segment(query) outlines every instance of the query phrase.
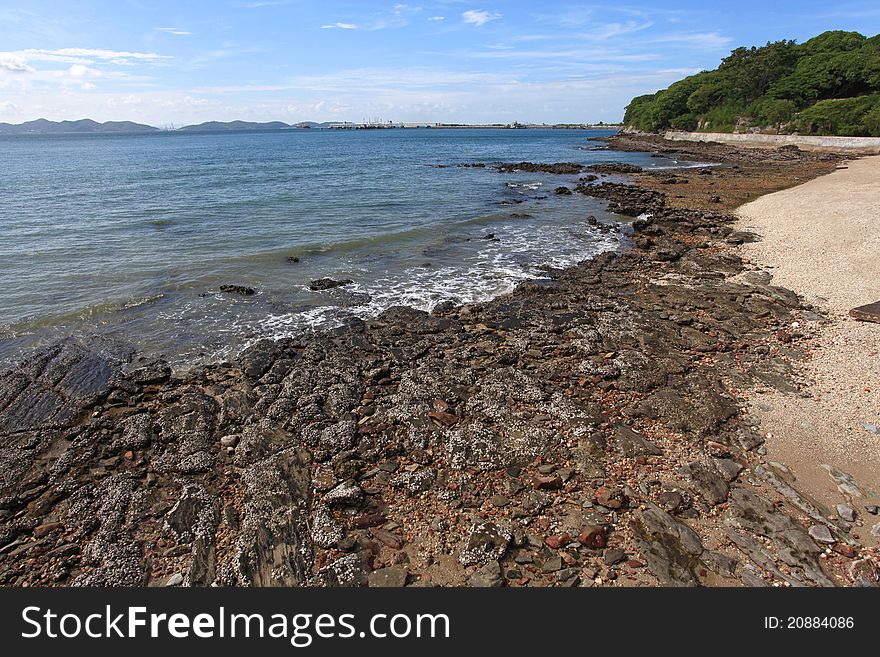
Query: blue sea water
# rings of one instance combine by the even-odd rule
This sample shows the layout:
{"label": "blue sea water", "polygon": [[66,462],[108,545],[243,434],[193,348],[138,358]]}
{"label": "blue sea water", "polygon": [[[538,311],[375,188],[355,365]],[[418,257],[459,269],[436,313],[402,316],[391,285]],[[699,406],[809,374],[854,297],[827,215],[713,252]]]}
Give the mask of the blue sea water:
{"label": "blue sea water", "polygon": [[[552,193],[558,185],[574,186],[578,176],[499,172],[494,169],[439,165],[530,161],[595,163],[620,160],[648,167],[673,167],[679,163],[645,154],[611,152],[589,138],[612,133],[578,130],[405,130],[337,131],[304,130],[256,133],[26,136],[0,138],[0,358],[8,362],[31,348],[70,334],[102,334],[125,340],[147,355],[164,355],[179,364],[223,357],[262,337],[278,337],[337,324],[350,314],[366,317],[401,303],[428,310],[441,301],[474,302],[509,291],[522,279],[540,275],[540,265],[567,266],[619,245],[620,233],[603,233],[585,222],[589,214],[613,223],[601,201]],[[321,293],[308,290],[309,280],[326,276],[353,279],[354,284]],[[218,292],[221,284],[249,285],[258,292],[248,297]]]}

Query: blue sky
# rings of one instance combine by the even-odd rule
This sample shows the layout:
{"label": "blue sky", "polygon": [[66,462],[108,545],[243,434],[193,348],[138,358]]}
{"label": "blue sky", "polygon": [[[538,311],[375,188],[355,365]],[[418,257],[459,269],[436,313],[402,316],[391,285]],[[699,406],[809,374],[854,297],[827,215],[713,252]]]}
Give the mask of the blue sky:
{"label": "blue sky", "polygon": [[869,35],[880,32],[879,2],[775,1],[697,2],[685,0],[609,5],[555,1],[428,0],[420,2],[270,0],[53,2],[4,0],[0,8],[0,121],[16,122],[42,117],[56,120],[89,117],[98,120],[125,119],[161,125],[217,120],[363,120],[478,122],[504,121],[567,122],[619,120],[630,97],[664,87],[687,74],[715,66],[734,47],[790,37],[801,41],[827,29],[856,30]]}

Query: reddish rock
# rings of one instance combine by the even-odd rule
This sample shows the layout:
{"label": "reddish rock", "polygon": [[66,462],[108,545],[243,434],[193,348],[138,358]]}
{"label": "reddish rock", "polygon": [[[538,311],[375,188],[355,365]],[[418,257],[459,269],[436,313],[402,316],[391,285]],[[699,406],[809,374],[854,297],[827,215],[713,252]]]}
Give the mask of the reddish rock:
{"label": "reddish rock", "polygon": [[449,413],[450,407],[448,403],[441,399],[434,399],[432,403],[433,409],[438,412],[443,413]]}
{"label": "reddish rock", "polygon": [[572,539],[569,533],[565,532],[559,534],[548,536],[544,538],[544,543],[549,547],[553,549],[558,549],[570,543]]}
{"label": "reddish rock", "polygon": [[386,523],[386,518],[382,513],[376,512],[368,512],[359,516],[352,521],[351,526],[355,528],[363,529],[377,526]]}
{"label": "reddish rock", "polygon": [[856,556],[856,551],[854,547],[850,545],[842,543],[838,543],[830,547],[833,551],[843,556],[848,558],[852,558]]}
{"label": "reddish rock", "polygon": [[594,549],[605,548],[607,541],[606,528],[600,525],[589,525],[581,528],[581,531],[577,538],[578,542],[583,546]]}
{"label": "reddish rock", "polygon": [[624,506],[626,499],[623,491],[616,489],[609,489],[602,487],[597,491],[596,502],[602,506],[612,509],[618,509]]}
{"label": "reddish rock", "polygon": [[451,413],[438,411],[432,411],[428,413],[429,417],[444,426],[451,426],[455,424],[459,421],[459,418]]}
{"label": "reddish rock", "polygon": [[563,482],[559,476],[546,476],[536,475],[533,480],[533,487],[539,490],[558,490],[562,488]]}
{"label": "reddish rock", "polygon": [[51,522],[36,527],[33,531],[33,536],[37,538],[42,538],[46,536],[55,530],[61,528],[63,525],[59,522]]}
{"label": "reddish rock", "polygon": [[372,536],[382,543],[391,548],[397,550],[401,549],[404,544],[404,540],[392,532],[378,528],[371,528],[369,531]]}

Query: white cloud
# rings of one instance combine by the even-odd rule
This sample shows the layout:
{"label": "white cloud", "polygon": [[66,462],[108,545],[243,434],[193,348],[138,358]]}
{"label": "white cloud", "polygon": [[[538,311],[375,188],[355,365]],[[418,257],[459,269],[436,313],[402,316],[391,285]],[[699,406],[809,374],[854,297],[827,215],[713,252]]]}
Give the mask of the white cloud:
{"label": "white cloud", "polygon": [[321,26],[321,29],[332,29],[355,30],[359,27],[357,24],[349,23],[338,22],[331,24],[326,24]]}
{"label": "white cloud", "polygon": [[491,21],[499,19],[503,16],[500,13],[483,10],[468,10],[462,13],[462,19],[464,23],[473,25],[479,27]]}
{"label": "white cloud", "polygon": [[0,70],[3,70],[15,73],[19,73],[34,72],[34,69],[27,64],[27,60],[23,57],[15,53],[6,52],[4,53],[0,53]]}
{"label": "white cloud", "polygon": [[71,64],[82,64],[87,65],[92,63],[96,60],[107,61],[116,64],[136,62],[152,63],[169,58],[155,53],[134,52],[84,48],[64,48],[55,50],[39,49],[27,49],[11,52],[0,52],[0,58],[12,56],[19,58],[25,62],[35,61],[56,62]]}
{"label": "white cloud", "polygon": [[161,32],[170,34],[178,36],[191,36],[192,32],[179,29],[174,27],[159,27],[155,29]]}
{"label": "white cloud", "polygon": [[717,32],[709,32],[705,33],[685,33],[669,34],[652,39],[647,43],[675,43],[706,48],[722,48],[727,46],[732,43],[733,39],[729,37],[724,36]]}
{"label": "white cloud", "polygon": [[97,70],[81,64],[74,64],[68,69],[68,73],[74,78],[97,77],[101,76],[101,72]]}
{"label": "white cloud", "polygon": [[430,21],[441,21],[445,20],[445,17],[443,16],[433,16],[428,19]]}

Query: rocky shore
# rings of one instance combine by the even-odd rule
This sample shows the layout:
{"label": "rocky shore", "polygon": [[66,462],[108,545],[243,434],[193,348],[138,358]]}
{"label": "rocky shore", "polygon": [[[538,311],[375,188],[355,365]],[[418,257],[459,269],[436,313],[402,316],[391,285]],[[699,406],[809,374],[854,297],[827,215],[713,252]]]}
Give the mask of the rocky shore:
{"label": "rocky shore", "polygon": [[[608,200],[612,209],[635,218],[630,248],[521,284],[514,293],[480,305],[438,307],[431,315],[404,307],[319,335],[257,344],[229,362],[177,373],[161,361],[145,361],[119,345],[65,341],[0,376],[0,584],[8,586],[74,585],[369,586],[877,586],[880,573],[877,551],[862,540],[876,522],[878,500],[842,498],[833,512],[795,490],[783,467],[764,458],[762,428],[745,410],[754,385],[796,390],[791,363],[806,356],[796,322],[816,310],[789,290],[772,285],[734,250],[754,236],[734,229],[735,218],[724,212],[748,198],[834,170],[835,157],[791,151],[747,151],[701,144],[676,149],[684,159],[702,155],[723,166],[661,173],[634,173],[637,185],[586,179],[574,191]],[[668,146],[629,137],[616,139],[613,147],[652,150]]]}

